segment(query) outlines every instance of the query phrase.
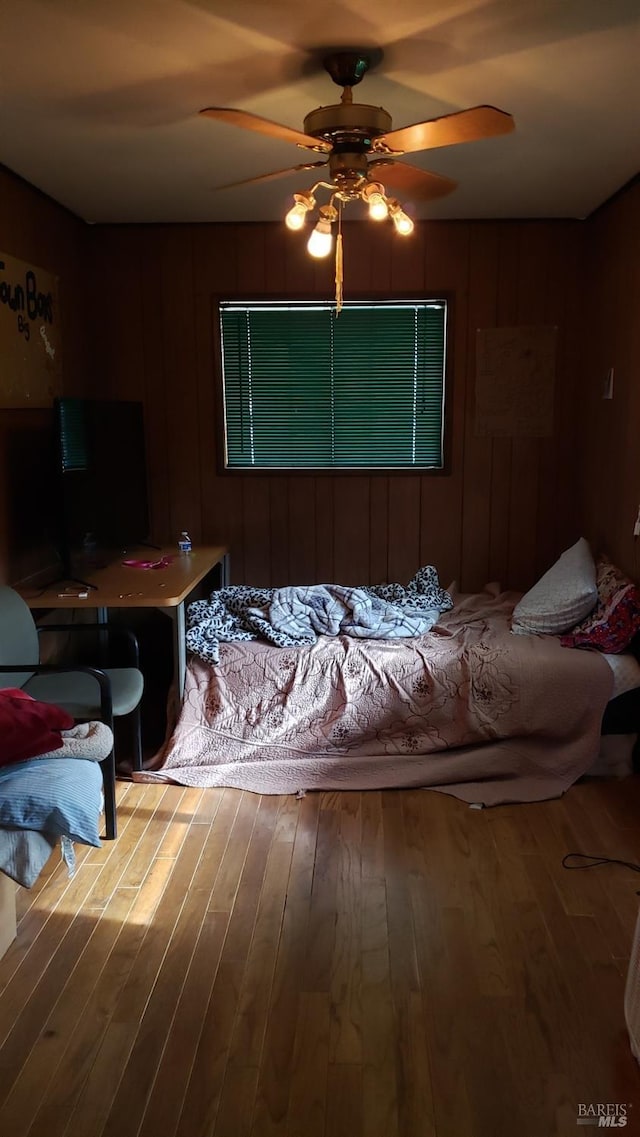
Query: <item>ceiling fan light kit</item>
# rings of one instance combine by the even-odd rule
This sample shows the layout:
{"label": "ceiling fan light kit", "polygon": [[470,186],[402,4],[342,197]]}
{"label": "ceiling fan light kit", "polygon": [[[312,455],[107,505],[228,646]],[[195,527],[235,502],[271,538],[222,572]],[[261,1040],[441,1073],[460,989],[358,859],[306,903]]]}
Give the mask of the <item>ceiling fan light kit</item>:
{"label": "ceiling fan light kit", "polygon": [[330,204],[320,207],[320,215],[316,225],[309,238],[307,248],[310,255],[316,258],[324,258],[330,254],[333,242],[332,224],[338,220],[338,210]]}
{"label": "ceiling fan light kit", "polygon": [[[329,180],[319,180],[308,190],[294,194],[294,203],[284,218],[290,230],[302,230],[308,215],[316,208],[316,191],[322,187],[329,192],[329,202],[318,209],[318,220],[306,246],[311,256],[327,257],[333,245],[332,225],[337,225],[336,254],[336,311],[340,310],[342,299],[342,209],[351,201],[360,200],[368,206],[370,220],[378,222],[390,218],[398,235],[409,236],[414,228],[414,222],[396,198],[388,196],[387,187],[412,200],[429,201],[453,192],[457,183],[451,179],[398,161],[401,154],[473,141],[508,133],[515,125],[510,115],[492,106],[479,106],[393,130],[391,116],[384,108],[353,102],[352,87],[359,83],[371,65],[372,54],[351,49],[331,52],[323,60],[323,65],[335,83],[344,88],[340,103],[320,107],[305,116],[302,132],[243,111],[230,108],[205,108],[201,113],[220,121],[292,143],[323,156],[322,160],[302,164],[247,180],[256,182],[302,170],[329,166]],[[374,54],[376,62],[383,56],[379,50]]]}
{"label": "ceiling fan light kit", "polygon": [[368,203],[369,209],[369,217],[373,220],[377,221],[384,220],[389,216],[389,208],[385,193],[385,187],[380,183],[374,182],[370,182],[363,188],[362,195],[363,199]]}
{"label": "ceiling fan light kit", "polygon": [[294,193],[294,204],[286,215],[285,222],[288,228],[295,231],[301,229],[305,223],[307,213],[315,207],[315,199],[311,193]]}
{"label": "ceiling fan light kit", "polygon": [[397,233],[402,236],[410,235],[414,229],[414,223],[410,216],[405,212],[397,201],[389,198],[388,203],[389,213],[394,224]]}

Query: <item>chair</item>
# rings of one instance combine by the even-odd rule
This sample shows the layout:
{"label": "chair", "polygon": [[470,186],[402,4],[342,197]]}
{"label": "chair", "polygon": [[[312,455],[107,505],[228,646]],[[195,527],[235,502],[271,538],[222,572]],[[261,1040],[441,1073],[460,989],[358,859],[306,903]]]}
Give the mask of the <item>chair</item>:
{"label": "chair", "polygon": [[[10,587],[0,585],[0,687],[19,687],[36,699],[62,707],[78,721],[101,720],[113,730],[113,718],[130,714],[134,716],[135,740],[134,769],[142,770],[142,755],[140,707],[144,683],[140,669],[137,639],[130,630],[119,626],[88,624],[53,624],[37,627],[29,607],[18,593]],[[92,633],[103,644],[115,634],[123,636],[128,643],[132,666],[112,668],[94,667],[68,663],[40,664],[40,634],[63,631],[72,635]],[[106,839],[115,839],[117,829],[115,791],[115,749],[101,764],[104,786]]]}

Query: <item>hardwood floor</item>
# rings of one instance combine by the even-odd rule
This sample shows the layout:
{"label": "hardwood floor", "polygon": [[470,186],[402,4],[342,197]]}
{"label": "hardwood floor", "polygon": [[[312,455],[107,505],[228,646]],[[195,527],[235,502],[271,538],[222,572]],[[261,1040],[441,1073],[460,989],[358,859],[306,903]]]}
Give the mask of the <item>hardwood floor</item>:
{"label": "hardwood floor", "polygon": [[448,796],[424,791],[309,794],[303,799],[119,783],[120,837],[100,850],[79,849],[79,869],[71,882],[55,856],[32,891],[18,890],[19,937],[0,964],[0,1133],[13,1137],[432,1137],[552,1137],[575,1133],[579,1104],[616,1103],[628,1107],[627,1133],[640,1133],[640,1072],[630,1050],[623,1017],[624,984],[637,913],[640,877],[618,865],[568,872],[560,863],[567,852],[580,851],[640,862],[640,779],[593,781],[574,786],[561,801],[475,810]]}

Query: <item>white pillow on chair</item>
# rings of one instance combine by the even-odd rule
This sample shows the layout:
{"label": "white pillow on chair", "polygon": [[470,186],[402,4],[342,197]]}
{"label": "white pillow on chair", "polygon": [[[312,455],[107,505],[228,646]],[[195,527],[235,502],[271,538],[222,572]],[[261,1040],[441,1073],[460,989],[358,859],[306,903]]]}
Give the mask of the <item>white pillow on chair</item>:
{"label": "white pillow on chair", "polygon": [[589,614],[595,606],[598,598],[596,583],[596,568],[589,544],[583,537],[563,553],[555,563],[521,599],[514,609],[512,621],[512,632],[525,634],[536,633],[558,635],[572,628]]}

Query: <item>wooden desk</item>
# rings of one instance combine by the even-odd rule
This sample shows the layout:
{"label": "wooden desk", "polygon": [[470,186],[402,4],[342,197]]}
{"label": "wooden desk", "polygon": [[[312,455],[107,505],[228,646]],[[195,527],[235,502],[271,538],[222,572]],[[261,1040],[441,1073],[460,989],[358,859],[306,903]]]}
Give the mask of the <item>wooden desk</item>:
{"label": "wooden desk", "polygon": [[[186,670],[185,605],[200,585],[204,591],[207,577],[218,567],[221,587],[229,584],[229,555],[226,546],[195,547],[190,554],[181,554],[172,546],[159,550],[146,548],[127,550],[101,568],[77,571],[80,578],[97,587],[89,589],[86,599],[73,595],[61,595],[65,586],[74,582],[61,581],[43,590],[25,587],[17,589],[30,608],[79,609],[96,609],[98,623],[107,623],[109,608],[135,608],[152,607],[163,611],[173,619],[174,686],[179,705],[183,695]],[[122,564],[123,560],[159,561],[164,555],[173,558],[168,566],[157,569],[128,567]]]}

